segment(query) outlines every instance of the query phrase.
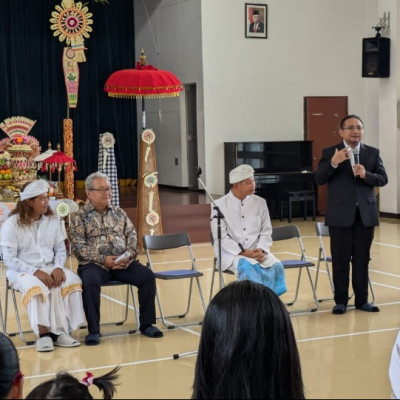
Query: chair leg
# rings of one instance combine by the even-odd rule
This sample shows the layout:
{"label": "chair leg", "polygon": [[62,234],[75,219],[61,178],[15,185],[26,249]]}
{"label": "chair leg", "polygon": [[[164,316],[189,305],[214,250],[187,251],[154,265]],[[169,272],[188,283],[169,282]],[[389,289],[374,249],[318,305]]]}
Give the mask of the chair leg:
{"label": "chair leg", "polygon": [[375,296],[373,286],[371,281],[369,277],[368,280],[368,281],[371,293],[372,299],[372,304],[376,303],[375,302]]}
{"label": "chair leg", "polygon": [[[7,279],[6,286],[5,308],[4,323],[4,332],[9,336],[14,336],[18,333],[22,341],[27,345],[33,345],[36,341],[29,341],[25,339],[24,334],[27,333],[34,333],[30,330],[23,331],[20,319],[17,302],[14,289],[10,287],[8,280]],[[10,289],[13,302],[16,320],[18,331],[12,332],[7,332],[8,312],[8,299]]]}
{"label": "chair leg", "polygon": [[313,214],[313,221],[317,220],[316,219],[316,212],[315,199],[315,195],[312,200]]}
{"label": "chair leg", "polygon": [[[102,336],[106,337],[107,336],[126,334],[132,334],[137,332],[140,326],[139,314],[139,310],[136,299],[133,289],[132,285],[126,284],[127,289],[126,293],[125,302],[125,307],[124,316],[122,320],[106,322],[101,322],[99,327],[104,326],[115,325],[119,326],[124,324],[127,320],[130,306],[129,305],[129,292],[131,295],[132,301],[137,327],[136,329],[106,333],[102,333]],[[87,325],[81,325],[78,329],[87,329]]]}
{"label": "chair leg", "polygon": [[223,274],[218,268],[214,260],[213,270],[212,273],[212,277],[210,290],[209,301],[210,302],[213,296],[213,292],[215,277],[215,275],[217,272],[220,280],[220,288],[221,288],[225,287],[225,283],[224,279]]}
{"label": "chair leg", "polygon": [[298,295],[300,283],[302,271],[302,268],[299,268],[298,278],[296,286],[296,290],[294,299],[286,304],[286,305],[291,306],[296,302]]}
{"label": "chair leg", "polygon": [[[315,307],[310,310],[306,309],[307,310],[302,310],[290,311],[291,314],[296,314],[306,312],[315,312],[317,311],[319,307],[319,303],[318,299],[314,285],[311,275],[311,274],[308,267],[305,267],[307,272],[308,277],[309,279],[313,294],[313,296],[315,303]],[[301,277],[302,269],[304,268],[299,268],[298,281],[297,280],[296,292],[294,300],[288,303],[286,303],[286,305],[291,306],[296,302],[298,295]]]}
{"label": "chair leg", "polygon": [[[332,279],[329,267],[328,262],[322,255],[321,249],[320,248],[318,258],[317,271],[315,285],[314,284],[316,292],[317,291],[317,287],[319,274],[320,262],[324,260],[325,266],[325,267],[328,278],[329,283],[331,288],[332,294],[334,294],[334,288]],[[334,300],[333,296],[328,298],[319,298],[318,300],[321,304],[321,302],[329,300],[329,301]]]}
{"label": "chair leg", "polygon": [[165,316],[162,308],[161,303],[157,289],[156,291],[156,297],[160,313],[160,318],[165,327],[169,329],[175,329],[176,327],[180,327],[197,325],[201,325],[202,321],[184,323],[180,324],[175,324],[167,320],[173,318],[181,318],[185,317],[188,313],[190,309],[192,293],[193,285],[193,279],[196,279],[197,284],[204,312],[206,310],[206,306],[200,283],[199,277],[192,278],[190,280],[190,284],[186,311],[182,314],[171,315]]}

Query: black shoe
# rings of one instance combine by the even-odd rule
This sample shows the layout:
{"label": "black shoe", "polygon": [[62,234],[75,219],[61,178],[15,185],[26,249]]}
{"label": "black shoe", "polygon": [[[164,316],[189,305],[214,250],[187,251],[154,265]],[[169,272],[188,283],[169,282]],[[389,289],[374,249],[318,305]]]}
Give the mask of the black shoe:
{"label": "black shoe", "polygon": [[373,305],[373,304],[367,302],[360,306],[356,306],[356,310],[357,309],[368,312],[378,312],[381,310],[378,307]]}
{"label": "black shoe", "polygon": [[144,327],[140,327],[141,334],[151,338],[159,338],[163,337],[163,333],[156,327],[151,325],[148,325]]}
{"label": "black shoe", "polygon": [[336,314],[338,315],[346,313],[347,309],[347,306],[343,304],[337,304],[333,307],[332,312],[332,314]]}

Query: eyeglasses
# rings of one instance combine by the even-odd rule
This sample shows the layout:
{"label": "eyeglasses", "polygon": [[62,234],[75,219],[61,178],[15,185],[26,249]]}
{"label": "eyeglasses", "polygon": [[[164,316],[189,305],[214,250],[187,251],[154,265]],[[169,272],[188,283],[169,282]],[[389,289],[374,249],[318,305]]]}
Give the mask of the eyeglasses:
{"label": "eyeglasses", "polygon": [[346,129],[351,131],[356,130],[363,130],[363,126],[359,125],[353,126],[355,125],[350,125],[350,126],[342,128],[343,130]]}
{"label": "eyeglasses", "polygon": [[88,190],[92,191],[96,191],[102,193],[102,194],[109,193],[111,192],[111,188],[102,188],[96,189],[98,188],[93,188]]}

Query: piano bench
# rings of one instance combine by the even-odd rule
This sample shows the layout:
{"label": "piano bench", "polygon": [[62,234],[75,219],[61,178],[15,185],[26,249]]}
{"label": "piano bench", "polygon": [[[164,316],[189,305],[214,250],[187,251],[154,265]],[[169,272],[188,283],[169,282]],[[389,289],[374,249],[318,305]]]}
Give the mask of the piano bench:
{"label": "piano bench", "polygon": [[292,204],[295,202],[304,202],[304,210],[303,219],[306,220],[307,218],[307,210],[308,202],[310,201],[312,202],[313,218],[311,219],[315,220],[316,216],[315,201],[315,192],[310,190],[305,191],[290,191],[286,192],[286,196],[280,200],[280,221],[284,220],[283,219],[283,207],[284,203],[288,202],[288,222],[291,223],[292,221]]}

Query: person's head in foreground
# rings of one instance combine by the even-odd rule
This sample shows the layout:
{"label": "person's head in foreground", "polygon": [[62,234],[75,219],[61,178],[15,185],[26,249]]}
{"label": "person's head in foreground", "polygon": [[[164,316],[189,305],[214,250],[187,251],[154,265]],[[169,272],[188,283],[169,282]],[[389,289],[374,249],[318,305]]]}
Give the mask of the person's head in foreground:
{"label": "person's head in foreground", "polygon": [[219,291],[212,300],[207,309],[203,323],[195,373],[192,399],[254,399],[258,398],[273,399],[304,399],[304,391],[299,354],[289,314],[284,304],[268,287],[247,280],[233,282]]}
{"label": "person's head in foreground", "polygon": [[119,365],[106,374],[98,377],[96,377],[90,373],[86,373],[86,376],[80,381],[76,378],[67,372],[63,372],[57,373],[55,378],[44,382],[40,384],[36,387],[27,395],[25,399],[93,399],[93,398],[89,391],[90,385],[95,385],[99,390],[103,392],[103,399],[112,399],[116,391],[114,382],[118,377]]}
{"label": "person's head in foreground", "polygon": [[19,356],[13,343],[7,336],[0,332],[0,399],[23,399],[23,376],[20,370]]}

